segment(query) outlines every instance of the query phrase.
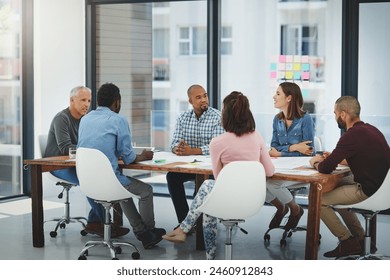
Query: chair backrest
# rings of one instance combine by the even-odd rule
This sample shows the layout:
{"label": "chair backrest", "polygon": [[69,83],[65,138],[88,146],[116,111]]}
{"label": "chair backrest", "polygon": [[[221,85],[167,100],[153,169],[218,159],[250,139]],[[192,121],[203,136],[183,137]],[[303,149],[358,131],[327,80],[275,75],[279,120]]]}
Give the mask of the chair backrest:
{"label": "chair backrest", "polygon": [[[355,204],[349,205],[348,204],[348,208],[363,209],[363,210],[378,211],[386,210],[390,208],[390,172],[388,171],[384,181],[381,186],[373,195],[368,198],[367,199]],[[342,206],[346,207],[344,205],[340,205],[336,208],[341,208]]]}
{"label": "chair backrest", "polygon": [[322,144],[320,138],[318,136],[314,136],[314,147],[315,151],[323,151]]}
{"label": "chair backrest", "polygon": [[[40,134],[42,135],[38,135],[39,147],[41,157],[45,157],[44,156],[46,150],[48,135],[46,134]],[[55,176],[49,172],[44,172],[44,175],[50,180],[56,182],[63,182],[69,184],[73,184],[63,179],[59,178]]]}
{"label": "chair backrest", "polygon": [[137,198],[139,197],[131,193],[124,188],[116,176],[109,160],[102,152],[96,149],[86,148],[78,148],[76,155],[76,170],[79,181],[81,191],[87,196],[95,200],[108,201],[108,202],[122,200],[134,197]]}
{"label": "chair backrest", "polygon": [[47,140],[48,136],[47,134],[42,134],[38,136],[39,145],[41,157],[44,157],[45,152],[47,144]]}
{"label": "chair backrest", "polygon": [[263,165],[257,161],[236,161],[225,165],[219,174],[212,191],[208,195],[203,204],[200,206],[199,211],[218,218],[225,219],[245,219],[257,213],[261,208],[265,202],[266,186],[266,178]]}

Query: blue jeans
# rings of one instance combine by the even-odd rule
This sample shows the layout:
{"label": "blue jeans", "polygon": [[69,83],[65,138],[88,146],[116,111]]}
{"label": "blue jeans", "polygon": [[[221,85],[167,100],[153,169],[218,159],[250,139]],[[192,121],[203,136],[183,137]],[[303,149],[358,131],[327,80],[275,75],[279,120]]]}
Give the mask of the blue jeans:
{"label": "blue jeans", "polygon": [[[87,199],[91,207],[89,214],[87,219],[88,223],[104,223],[105,221],[105,212],[104,207],[100,204],[96,203],[92,198],[87,197]],[[67,181],[76,185],[79,185],[79,180],[78,180],[75,167],[70,168],[57,170],[51,172],[53,175],[59,178]]]}

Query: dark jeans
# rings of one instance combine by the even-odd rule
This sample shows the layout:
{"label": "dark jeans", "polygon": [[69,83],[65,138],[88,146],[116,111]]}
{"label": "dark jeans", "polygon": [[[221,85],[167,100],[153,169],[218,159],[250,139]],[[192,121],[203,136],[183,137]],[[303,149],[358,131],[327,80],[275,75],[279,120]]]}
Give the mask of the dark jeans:
{"label": "dark jeans", "polygon": [[168,188],[176,213],[177,217],[179,223],[183,221],[189,211],[189,207],[187,202],[186,197],[184,186],[184,182],[191,181],[195,181],[196,176],[195,174],[168,172],[166,176],[167,180]]}

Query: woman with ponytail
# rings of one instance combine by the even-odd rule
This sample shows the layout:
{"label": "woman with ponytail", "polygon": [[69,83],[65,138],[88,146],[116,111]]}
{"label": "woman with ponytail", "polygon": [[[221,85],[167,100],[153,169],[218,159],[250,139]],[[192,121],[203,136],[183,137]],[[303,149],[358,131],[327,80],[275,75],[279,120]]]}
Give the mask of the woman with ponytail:
{"label": "woman with ponytail", "polygon": [[[267,177],[273,176],[274,171],[274,167],[262,136],[255,131],[255,122],[249,104],[248,98],[240,92],[234,91],[224,98],[223,102],[222,117],[222,125],[226,132],[212,139],[210,143],[210,152],[214,178],[217,179],[219,173],[224,166],[233,161],[260,161],[264,167]],[[201,186],[192,203],[188,214],[181,224],[173,231],[163,236],[163,239],[173,242],[180,243],[185,241],[187,234],[196,222],[198,218],[202,213],[197,210],[211,191],[215,182],[214,180],[206,180]],[[207,259],[214,259],[216,251],[217,218],[205,214],[203,217],[203,227]]]}

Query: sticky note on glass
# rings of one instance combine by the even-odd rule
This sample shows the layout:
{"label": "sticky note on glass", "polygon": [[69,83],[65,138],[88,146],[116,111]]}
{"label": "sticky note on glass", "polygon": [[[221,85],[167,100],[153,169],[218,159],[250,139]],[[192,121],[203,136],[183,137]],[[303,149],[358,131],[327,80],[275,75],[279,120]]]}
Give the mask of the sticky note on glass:
{"label": "sticky note on glass", "polygon": [[302,79],[305,80],[309,80],[310,78],[310,73],[308,72],[302,72],[301,76],[302,74]]}
{"label": "sticky note on glass", "polygon": [[301,68],[301,64],[299,63],[294,63],[293,66],[293,70],[295,71],[299,71]]}
{"label": "sticky note on glass", "polygon": [[286,79],[290,80],[293,79],[293,72],[291,71],[287,71],[286,74]]}
{"label": "sticky note on glass", "polygon": [[309,71],[310,69],[310,64],[306,63],[304,63],[300,66],[302,67],[302,71]]}

